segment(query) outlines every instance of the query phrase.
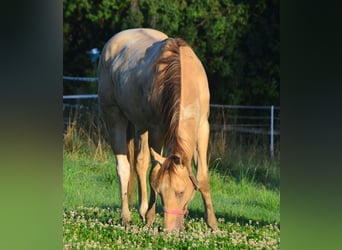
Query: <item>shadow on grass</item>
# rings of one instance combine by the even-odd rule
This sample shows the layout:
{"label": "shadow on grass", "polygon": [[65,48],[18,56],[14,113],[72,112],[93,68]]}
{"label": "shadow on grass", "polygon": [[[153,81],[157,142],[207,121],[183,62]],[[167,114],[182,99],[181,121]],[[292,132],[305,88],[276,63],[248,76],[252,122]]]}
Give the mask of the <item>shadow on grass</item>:
{"label": "shadow on grass", "polygon": [[[230,214],[226,213],[216,212],[215,213],[217,219],[222,218],[224,219],[225,223],[230,223],[228,222],[235,223],[239,223],[240,225],[244,225],[249,223],[251,221],[255,222],[255,220],[244,216],[234,216]],[[203,210],[195,209],[191,209],[190,208],[188,217],[191,218],[203,218],[204,220],[204,212]],[[263,226],[275,223],[275,221],[261,220],[256,221],[258,222],[259,226]]]}
{"label": "shadow on grass", "polygon": [[230,156],[232,157],[225,156],[224,158],[211,163],[209,169],[209,171],[218,173],[219,175],[233,178],[235,181],[239,182],[242,180],[246,180],[253,183],[261,184],[270,190],[279,190],[280,186],[280,170],[279,161],[270,159],[256,159],[256,158],[252,160],[244,158],[241,156]]}
{"label": "shadow on grass", "polygon": [[[236,224],[237,223],[243,226],[250,223],[251,220],[253,224],[257,222],[259,227],[263,227],[267,225],[275,223],[275,221],[263,220],[256,220],[243,216],[234,216],[227,213],[215,212],[216,217],[218,220],[223,218],[225,223],[232,223]],[[116,205],[112,206],[106,205],[102,205],[98,206],[95,206],[101,209],[110,209],[115,216],[108,216],[105,218],[100,218],[105,224],[112,220],[112,224],[113,223],[121,224],[121,207]],[[130,209],[132,217],[131,225],[145,226],[145,224],[139,215],[137,207],[132,208],[134,209]],[[201,219],[202,217],[205,222],[204,211],[199,209],[190,209],[185,221],[191,219]],[[164,212],[161,206],[156,206],[156,216],[158,213],[161,218],[165,217],[164,216]],[[91,215],[96,217],[96,214]],[[279,222],[278,224],[279,228],[280,226]],[[160,230],[163,228],[161,226]]]}

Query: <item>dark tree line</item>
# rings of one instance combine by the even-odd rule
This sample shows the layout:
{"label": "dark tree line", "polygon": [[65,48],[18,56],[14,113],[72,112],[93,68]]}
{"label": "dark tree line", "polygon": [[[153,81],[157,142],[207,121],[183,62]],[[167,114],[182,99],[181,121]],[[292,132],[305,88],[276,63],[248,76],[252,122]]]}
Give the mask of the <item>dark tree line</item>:
{"label": "dark tree line", "polygon": [[191,45],[206,69],[209,81],[212,103],[254,105],[279,105],[280,66],[279,51],[280,47],[279,32],[279,0],[177,0],[64,0],[64,75],[85,76],[94,76],[94,66],[85,52],[95,47],[101,50],[105,42],[116,33],[127,28],[145,27],[158,29],[172,37],[181,37]]}

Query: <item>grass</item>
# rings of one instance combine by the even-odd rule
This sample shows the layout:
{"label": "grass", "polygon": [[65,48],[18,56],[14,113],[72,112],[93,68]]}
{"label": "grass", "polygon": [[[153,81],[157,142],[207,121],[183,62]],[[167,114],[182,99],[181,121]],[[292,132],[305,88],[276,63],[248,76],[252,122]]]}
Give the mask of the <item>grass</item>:
{"label": "grass", "polygon": [[216,232],[212,232],[205,226],[204,219],[188,217],[185,223],[185,231],[172,233],[161,231],[162,217],[157,213],[155,225],[150,228],[145,228],[139,218],[136,210],[133,210],[132,226],[125,228],[119,224],[120,211],[118,209],[91,207],[79,207],[75,210],[65,210],[63,219],[64,231],[64,249],[209,249],[279,249],[280,238],[279,240],[280,230],[279,225],[275,223],[263,226],[251,221],[242,225],[238,223],[227,222],[224,218],[218,218],[220,230]]}
{"label": "grass", "polygon": [[[163,224],[160,198],[157,203],[157,218],[152,228],[145,228],[138,214],[138,199],[137,195],[132,211],[132,222],[130,227],[124,228],[120,223],[120,199],[118,179],[115,167],[114,158],[107,145],[99,136],[101,129],[94,124],[87,127],[81,126],[74,121],[69,124],[64,135],[64,166],[63,171],[64,181],[63,185],[64,191],[63,243],[65,249],[211,249],[280,249],[280,207],[279,174],[277,161],[272,161],[266,157],[258,159],[255,157],[258,147],[253,145],[250,151],[243,151],[244,157],[239,158],[240,151],[221,152],[221,159],[217,154],[211,153],[210,167],[211,193],[219,228],[219,232],[211,232],[203,220],[204,209],[199,191],[189,205],[189,213],[184,222],[185,232],[169,233],[162,230]],[[210,145],[211,151],[216,147],[226,148],[219,144],[227,142],[218,141],[213,134],[212,139],[217,141],[217,146],[212,140]],[[267,170],[259,173],[257,169]]]}

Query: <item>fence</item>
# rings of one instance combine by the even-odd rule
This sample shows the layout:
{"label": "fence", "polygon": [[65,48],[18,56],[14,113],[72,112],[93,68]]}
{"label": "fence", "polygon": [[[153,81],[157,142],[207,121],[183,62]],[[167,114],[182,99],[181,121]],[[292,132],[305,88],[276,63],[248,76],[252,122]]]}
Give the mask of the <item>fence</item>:
{"label": "fence", "polygon": [[[227,132],[232,131],[244,134],[248,134],[265,135],[269,136],[269,151],[272,158],[274,155],[274,146],[275,136],[280,137],[280,107],[274,106],[255,106],[233,105],[210,104],[211,113],[211,117],[217,116],[210,121],[212,131],[223,131]],[[75,95],[63,95],[63,110],[68,109],[84,109],[88,110],[92,108],[98,111],[97,97],[97,94],[79,94]],[[76,77],[64,76],[63,79],[68,81],[97,82],[97,78],[83,77]],[[94,100],[86,104],[80,102],[81,100]],[[77,102],[69,103],[65,103],[69,100],[77,100]],[[64,117],[66,124],[68,121],[68,117]],[[216,119],[219,115],[220,119]]]}
{"label": "fence", "polygon": [[219,117],[221,117],[221,121],[218,125],[214,122],[219,120],[214,118],[213,118],[211,122],[211,130],[216,131],[232,131],[244,134],[267,135],[269,136],[269,148],[271,157],[275,156],[274,155],[274,145],[275,137],[280,135],[280,107],[274,106],[258,106],[228,105],[210,104],[211,113],[215,113],[215,108],[217,113],[220,109]]}

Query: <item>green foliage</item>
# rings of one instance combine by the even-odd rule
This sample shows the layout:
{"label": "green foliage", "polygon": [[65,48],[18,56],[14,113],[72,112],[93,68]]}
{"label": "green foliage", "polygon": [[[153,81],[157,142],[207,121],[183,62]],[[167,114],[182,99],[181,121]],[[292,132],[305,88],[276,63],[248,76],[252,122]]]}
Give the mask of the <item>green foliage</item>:
{"label": "green foliage", "polygon": [[125,29],[139,27],[154,28],[162,31],[172,37],[181,37],[191,45],[205,66],[209,79],[212,102],[220,103],[239,104],[279,105],[279,46],[279,0],[238,1],[228,0],[208,0],[204,1],[182,0],[177,1],[169,0],[164,1],[150,0],[64,0],[64,75],[90,76],[94,74],[93,66],[85,52],[94,47],[101,49],[106,41],[116,33]]}

